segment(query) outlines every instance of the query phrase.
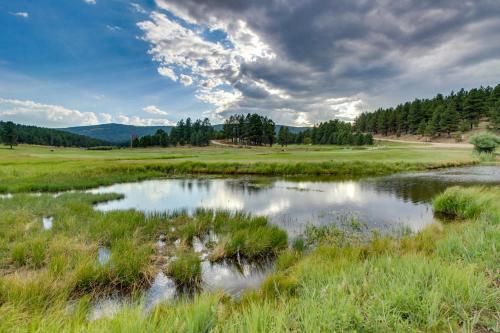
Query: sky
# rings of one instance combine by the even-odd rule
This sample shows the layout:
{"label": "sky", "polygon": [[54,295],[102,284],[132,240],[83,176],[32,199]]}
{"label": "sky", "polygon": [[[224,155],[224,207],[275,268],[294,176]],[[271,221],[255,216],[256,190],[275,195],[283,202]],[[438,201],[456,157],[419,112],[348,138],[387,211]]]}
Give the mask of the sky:
{"label": "sky", "polygon": [[351,121],[360,113],[418,98],[428,98],[437,94],[500,83],[500,0],[459,1],[411,0],[148,0],[0,0],[0,120],[11,120],[18,123],[49,127],[61,127],[102,124],[111,122],[136,125],[172,125],[182,118],[209,118],[214,124],[221,123],[232,114],[255,113],[270,117],[277,123],[294,126],[309,126],[332,119]]}

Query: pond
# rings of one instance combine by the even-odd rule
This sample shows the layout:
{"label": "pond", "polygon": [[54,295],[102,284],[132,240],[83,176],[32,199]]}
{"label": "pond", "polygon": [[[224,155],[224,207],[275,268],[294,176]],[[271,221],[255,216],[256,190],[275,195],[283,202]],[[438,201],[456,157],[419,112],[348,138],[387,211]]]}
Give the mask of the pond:
{"label": "pond", "polygon": [[[372,229],[376,228],[383,232],[405,227],[417,231],[426,225],[435,221],[431,203],[433,197],[450,186],[457,185],[468,186],[475,185],[500,186],[500,166],[473,166],[428,172],[399,174],[390,176],[352,180],[326,179],[286,179],[254,177],[223,179],[211,179],[197,178],[151,180],[133,183],[126,183],[97,188],[88,192],[107,193],[114,192],[123,194],[125,198],[96,205],[96,209],[103,211],[127,209],[135,209],[146,212],[186,210],[191,213],[198,208],[236,210],[267,216],[271,222],[286,230],[291,238],[300,234],[308,224],[318,225],[341,222],[347,217],[355,217]],[[202,262],[202,289],[209,291],[221,290],[235,297],[239,297],[243,291],[258,288],[267,276],[274,271],[273,261],[256,262],[233,262],[229,261],[212,263],[207,260],[207,250],[205,246],[208,241],[217,241],[217,235],[209,234],[206,239],[193,238],[193,250],[200,255]],[[171,278],[160,271],[144,294],[144,310],[149,311],[157,304],[170,301],[182,295]],[[127,303],[126,299],[114,296],[99,300],[93,305],[89,318],[94,319],[112,315]],[[101,264],[106,264],[110,258],[109,249],[100,246],[98,259]],[[161,234],[157,244],[158,252],[165,257],[165,235]]]}
{"label": "pond", "polygon": [[257,215],[267,216],[271,222],[286,230],[291,239],[300,234],[308,224],[319,225],[335,223],[354,217],[366,224],[369,229],[378,229],[382,232],[402,228],[409,228],[413,231],[418,231],[426,225],[435,221],[431,203],[433,197],[453,185],[472,185],[483,184],[500,185],[500,166],[473,166],[462,168],[454,168],[429,172],[404,174],[354,180],[319,179],[284,179],[255,177],[224,179],[207,179],[199,178],[151,180],[133,183],[116,184],[91,190],[92,193],[107,193],[114,192],[124,194],[124,199],[98,204],[95,209],[105,211],[123,209],[136,209],[144,212],[185,210],[192,212],[198,208],[236,210],[244,211]]}

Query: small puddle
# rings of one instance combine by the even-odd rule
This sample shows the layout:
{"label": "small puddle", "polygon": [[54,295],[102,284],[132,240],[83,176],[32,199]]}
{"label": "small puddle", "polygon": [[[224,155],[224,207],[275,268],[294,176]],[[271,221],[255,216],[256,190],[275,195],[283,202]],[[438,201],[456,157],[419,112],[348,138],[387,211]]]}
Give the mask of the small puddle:
{"label": "small puddle", "polygon": [[164,248],[165,248],[166,244],[166,238],[165,234],[160,234],[158,241],[157,240],[156,244],[160,252],[161,253],[162,253]]}
{"label": "small puddle", "polygon": [[152,309],[158,304],[168,302],[172,300],[176,297],[177,293],[177,289],[174,280],[165,275],[163,272],[159,272],[155,277],[155,279],[146,293],[145,300],[145,306],[144,311],[148,312]]}
{"label": "small puddle", "polygon": [[42,220],[43,228],[44,230],[48,230],[52,229],[53,223],[53,217],[49,216],[47,217],[43,217]]}
{"label": "small puddle", "polygon": [[263,262],[243,262],[237,263],[230,261],[226,261],[213,263],[206,261],[202,261],[202,278],[204,290],[212,291],[221,290],[231,295],[232,297],[239,298],[244,291],[251,289],[258,289],[266,278],[274,271],[274,264],[271,260]]}
{"label": "small puddle", "polygon": [[199,237],[195,236],[192,240],[192,247],[194,251],[194,252],[199,253],[206,251],[206,248],[204,244],[200,239]]}
{"label": "small puddle", "polygon": [[102,246],[101,245],[98,249],[98,260],[100,264],[104,266],[105,265],[110,261],[111,256],[111,252],[109,248]]}
{"label": "small puddle", "polygon": [[116,295],[105,298],[99,299],[91,303],[91,304],[88,316],[88,321],[93,321],[104,318],[111,318],[119,312],[124,306],[128,304],[128,303],[124,297]]}

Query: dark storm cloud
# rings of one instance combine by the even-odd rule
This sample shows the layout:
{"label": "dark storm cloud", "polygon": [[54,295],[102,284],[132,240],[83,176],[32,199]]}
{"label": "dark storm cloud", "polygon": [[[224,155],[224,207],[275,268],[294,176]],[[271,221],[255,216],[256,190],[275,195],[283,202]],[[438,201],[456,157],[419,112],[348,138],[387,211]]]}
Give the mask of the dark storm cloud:
{"label": "dark storm cloud", "polygon": [[[495,74],[500,74],[500,0],[460,1],[393,1],[349,0],[341,1],[307,0],[300,1],[270,0],[262,1],[176,0],[171,1],[157,0],[158,5],[186,20],[207,27],[224,26],[230,35],[235,22],[243,21],[277,54],[275,58],[242,63],[237,78],[230,81],[234,88],[240,91],[246,98],[231,106],[233,111],[253,107],[269,110],[270,115],[283,112],[311,115],[315,112],[310,107],[323,108],[325,112],[315,111],[317,118],[309,117],[310,121],[324,120],[333,116],[346,117],[336,112],[328,99],[357,96],[375,107],[377,103],[391,103],[418,96],[412,96],[415,92],[425,96],[432,89],[440,92],[458,88],[457,85],[472,85],[491,84]],[[286,100],[277,98],[252,81],[263,82],[289,96]],[[466,76],[461,77],[456,68],[462,68]],[[448,77],[450,71],[454,71],[453,76]],[[383,97],[383,89],[389,89]]]}

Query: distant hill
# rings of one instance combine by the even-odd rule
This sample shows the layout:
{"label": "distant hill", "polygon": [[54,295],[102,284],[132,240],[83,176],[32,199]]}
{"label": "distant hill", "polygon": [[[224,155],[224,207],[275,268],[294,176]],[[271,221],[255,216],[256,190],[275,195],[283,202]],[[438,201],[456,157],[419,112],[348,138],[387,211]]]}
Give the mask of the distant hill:
{"label": "distant hill", "polygon": [[[27,125],[15,124],[18,144],[19,143],[54,146],[77,147],[86,147],[107,146],[111,144],[109,141],[97,139],[91,137],[67,132],[60,130]],[[0,132],[5,125],[6,127],[6,122],[0,121]]]}
{"label": "distant hill", "polygon": [[172,126],[141,126],[125,125],[113,123],[108,124],[85,126],[62,128],[60,130],[76,134],[88,136],[94,138],[111,142],[116,144],[129,142],[132,135],[136,135],[140,137],[154,134],[158,129],[162,129],[169,134]]}
{"label": "distant hill", "polygon": [[[117,144],[129,142],[132,135],[136,135],[140,137],[154,134],[158,129],[162,129],[169,134],[173,126],[136,126],[111,123],[109,124],[95,125],[64,128],[60,129],[60,130],[76,134],[83,135]],[[296,133],[308,129],[308,127],[289,127],[289,129],[292,133]],[[222,130],[223,124],[218,124],[213,126],[213,128],[218,131]],[[276,125],[276,134],[279,130],[282,125]]]}

